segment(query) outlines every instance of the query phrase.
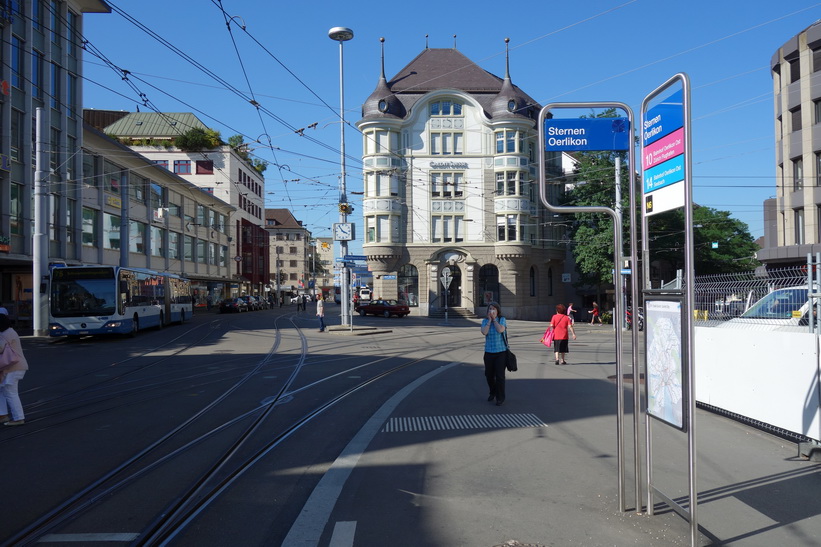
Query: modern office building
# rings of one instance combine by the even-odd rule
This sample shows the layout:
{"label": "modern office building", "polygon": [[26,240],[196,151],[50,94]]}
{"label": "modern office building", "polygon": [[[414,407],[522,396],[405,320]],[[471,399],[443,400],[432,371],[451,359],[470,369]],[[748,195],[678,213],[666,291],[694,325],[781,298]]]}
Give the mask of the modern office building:
{"label": "modern office building", "polygon": [[[455,313],[483,314],[488,301],[498,301],[508,317],[527,319],[545,318],[557,302],[566,302],[565,249],[558,244],[564,227],[554,227],[538,197],[538,135],[536,123],[541,106],[512,82],[508,68],[503,79],[479,67],[458,50],[427,48],[389,80],[385,78],[384,59],[378,85],[362,106],[362,117],[356,125],[362,131],[364,184],[363,225],[356,227],[373,277],[373,291],[385,298],[397,297],[408,301],[415,315],[437,315],[446,307]],[[551,157],[546,168],[553,175],[561,176],[561,157]],[[552,195],[562,190],[560,184],[549,189]],[[441,279],[450,279],[447,289]]]}
{"label": "modern office building", "polygon": [[[183,144],[180,138],[193,129],[203,132],[202,142],[208,141],[209,128],[191,113],[97,112],[102,120],[105,113],[116,119],[104,127],[105,133],[118,138],[133,150],[173,173],[199,187],[216,198],[235,207],[227,227],[229,237],[229,252],[232,264],[232,275],[240,293],[265,296],[270,287],[268,234],[263,228],[265,180],[262,174],[248,158],[242,157],[241,152],[219,142],[217,133],[211,133],[214,142],[207,144]],[[213,227],[200,218],[192,218],[187,225],[189,230],[210,231]]]}
{"label": "modern office building", "polygon": [[764,248],[757,253],[757,258],[768,266],[781,266],[805,264],[808,253],[821,252],[821,21],[817,21],[789,40],[775,52],[771,61],[774,95],[776,149],[776,197],[765,201],[764,206],[765,227]]}

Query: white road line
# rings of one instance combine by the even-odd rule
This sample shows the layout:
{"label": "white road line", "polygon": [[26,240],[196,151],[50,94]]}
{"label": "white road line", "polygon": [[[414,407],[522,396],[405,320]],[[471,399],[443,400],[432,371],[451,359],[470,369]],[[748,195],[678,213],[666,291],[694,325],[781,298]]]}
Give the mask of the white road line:
{"label": "white road line", "polygon": [[398,404],[413,391],[428,380],[459,363],[453,362],[428,373],[403,388],[382,405],[349,443],[321,479],[306,502],[280,547],[313,547],[319,545],[320,538],[343,487],[347,479],[364,451]]}
{"label": "white road line", "polygon": [[60,543],[101,542],[131,542],[135,540],[139,537],[139,533],[79,533],[75,534],[48,534],[39,539],[37,543],[47,543],[56,542]]}
{"label": "white road line", "polygon": [[354,539],[356,527],[356,521],[341,521],[336,523],[329,545],[329,547],[352,547],[354,543]]}

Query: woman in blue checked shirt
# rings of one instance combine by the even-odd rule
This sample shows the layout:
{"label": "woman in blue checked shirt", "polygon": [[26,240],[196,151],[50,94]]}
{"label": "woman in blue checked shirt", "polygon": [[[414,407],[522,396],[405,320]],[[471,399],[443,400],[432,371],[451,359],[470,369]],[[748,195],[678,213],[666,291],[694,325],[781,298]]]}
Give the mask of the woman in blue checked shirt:
{"label": "woman in blue checked shirt", "polygon": [[488,304],[487,317],[481,322],[481,331],[485,338],[485,351],[484,355],[485,375],[489,389],[488,402],[496,400],[496,405],[501,406],[505,400],[506,345],[502,334],[506,329],[506,321],[502,314],[499,304],[492,302]]}

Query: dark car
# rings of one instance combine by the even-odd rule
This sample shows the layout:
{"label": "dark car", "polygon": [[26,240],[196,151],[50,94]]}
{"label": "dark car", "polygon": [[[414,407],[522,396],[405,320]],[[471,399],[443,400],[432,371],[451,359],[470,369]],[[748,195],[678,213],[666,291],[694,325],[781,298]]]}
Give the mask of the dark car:
{"label": "dark car", "polygon": [[369,315],[381,315],[387,318],[393,315],[403,317],[410,314],[410,310],[404,301],[377,299],[379,300],[359,301],[355,306],[355,311],[362,316]]}
{"label": "dark car", "polygon": [[221,301],[219,307],[220,313],[238,312],[248,311],[248,305],[246,301],[241,298],[229,298]]}

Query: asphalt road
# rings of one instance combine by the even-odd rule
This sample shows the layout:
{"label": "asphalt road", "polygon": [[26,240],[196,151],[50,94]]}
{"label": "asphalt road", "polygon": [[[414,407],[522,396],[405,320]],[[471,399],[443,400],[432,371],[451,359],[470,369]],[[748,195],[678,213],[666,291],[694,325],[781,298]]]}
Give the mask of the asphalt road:
{"label": "asphalt road", "polygon": [[[20,386],[28,423],[0,433],[0,451],[8,509],[0,524],[0,536],[8,544],[42,541],[47,544],[298,545],[368,546],[623,545],[690,545],[689,524],[660,502],[649,517],[642,498],[637,510],[633,492],[631,419],[626,420],[626,512],[619,511],[614,340],[612,328],[578,324],[567,366],[554,366],[552,357],[538,341],[543,323],[510,321],[510,344],[519,357],[519,372],[508,374],[507,401],[501,408],[488,403],[481,362],[483,343],[477,320],[452,319],[354,317],[354,333],[337,329],[319,334],[313,312],[287,308],[233,315],[197,313],[191,322],[126,338],[85,339],[71,342],[24,338],[24,349],[32,368]],[[819,464],[798,458],[796,445],[708,412],[697,412],[699,545],[821,545]],[[680,432],[655,426],[653,480],[670,496],[686,504],[686,446]],[[338,324],[338,306],[328,306],[328,324]],[[624,396],[629,410],[632,397],[629,384]]]}

